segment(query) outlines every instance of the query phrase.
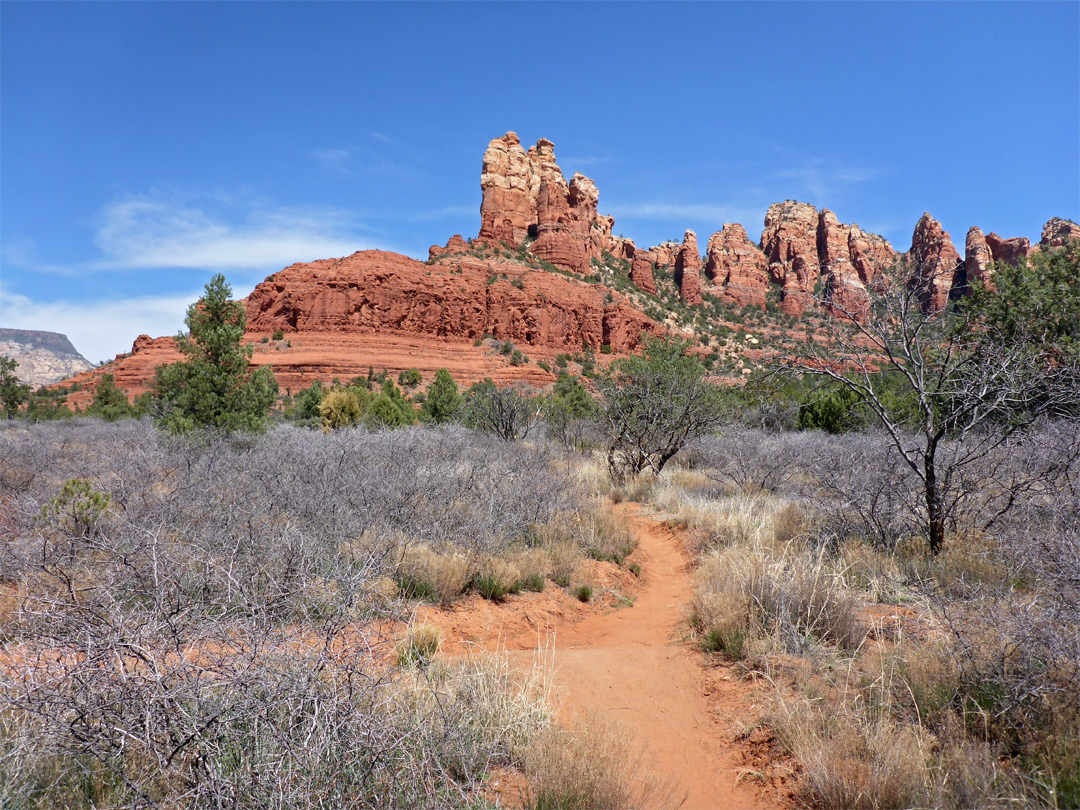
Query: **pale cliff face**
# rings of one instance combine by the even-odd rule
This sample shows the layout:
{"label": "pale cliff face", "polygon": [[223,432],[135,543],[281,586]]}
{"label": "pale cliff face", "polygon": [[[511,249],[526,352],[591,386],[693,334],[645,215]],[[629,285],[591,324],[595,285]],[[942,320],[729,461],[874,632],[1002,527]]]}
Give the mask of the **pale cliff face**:
{"label": "pale cliff face", "polygon": [[65,335],[53,332],[0,328],[0,354],[13,358],[19,363],[16,372],[21,380],[35,387],[46,385],[68,378],[93,367],[74,347]]}

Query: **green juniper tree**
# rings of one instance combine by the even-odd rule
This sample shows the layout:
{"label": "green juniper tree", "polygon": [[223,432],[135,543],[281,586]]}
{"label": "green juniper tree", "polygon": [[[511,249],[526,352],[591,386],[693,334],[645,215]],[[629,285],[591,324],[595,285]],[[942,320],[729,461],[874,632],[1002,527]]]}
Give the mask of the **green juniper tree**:
{"label": "green juniper tree", "polygon": [[8,419],[12,419],[22,404],[28,401],[32,389],[30,385],[20,381],[15,371],[18,365],[18,361],[6,356],[0,356],[0,401]]}
{"label": "green juniper tree", "polygon": [[114,375],[104,373],[97,387],[91,404],[87,411],[88,415],[99,417],[110,422],[135,415],[135,410],[131,405],[124,391],[116,385]]}
{"label": "green juniper tree", "polygon": [[445,368],[441,368],[436,371],[434,380],[428,387],[421,411],[421,418],[426,422],[441,424],[449,421],[456,417],[462,408],[463,401],[456,383]]}
{"label": "green juniper tree", "polygon": [[545,413],[549,429],[554,438],[568,450],[583,450],[586,445],[586,434],[590,423],[597,415],[597,404],[585,387],[577,378],[566,372],[561,372],[558,377],[552,391],[546,402]]}
{"label": "green juniper tree", "polygon": [[175,433],[202,428],[226,430],[259,430],[265,425],[268,413],[277,396],[278,386],[271,369],[264,367],[249,371],[249,361],[254,350],[242,343],[246,320],[243,305],[231,299],[232,290],[222,274],[216,274],[206,286],[203,297],[187,309],[186,321],[188,332],[177,337],[178,348],[188,359],[158,368],[155,385],[162,407],[164,424]]}
{"label": "green juniper tree", "polygon": [[614,361],[598,386],[603,396],[599,417],[608,437],[607,461],[611,479],[621,482],[646,470],[659,474],[670,459],[690,442],[716,428],[723,419],[722,391],[706,379],[706,370],[699,359],[689,351],[691,344],[677,340],[653,338],[645,341],[643,353]]}

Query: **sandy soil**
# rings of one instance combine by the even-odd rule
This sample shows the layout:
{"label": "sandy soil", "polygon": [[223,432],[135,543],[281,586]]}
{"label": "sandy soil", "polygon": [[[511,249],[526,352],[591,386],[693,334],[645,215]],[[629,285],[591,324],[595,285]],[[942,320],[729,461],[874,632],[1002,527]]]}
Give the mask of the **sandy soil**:
{"label": "sandy soil", "polygon": [[[643,567],[633,606],[582,613],[551,605],[511,600],[495,609],[505,614],[500,622],[490,608],[470,623],[471,608],[442,615],[432,610],[423,620],[442,626],[450,644],[466,639],[486,649],[506,649],[516,667],[531,667],[538,642],[553,647],[555,689],[560,699],[560,719],[565,723],[597,711],[614,718],[644,746],[658,776],[676,779],[686,797],[685,808],[775,808],[789,805],[783,783],[762,766],[762,741],[741,734],[758,712],[754,702],[755,687],[726,666],[709,664],[701,653],[679,637],[691,593],[690,562],[677,531],[639,513],[635,504],[619,507],[637,533],[640,545],[632,558]],[[561,591],[548,598],[559,600],[564,596]]]}

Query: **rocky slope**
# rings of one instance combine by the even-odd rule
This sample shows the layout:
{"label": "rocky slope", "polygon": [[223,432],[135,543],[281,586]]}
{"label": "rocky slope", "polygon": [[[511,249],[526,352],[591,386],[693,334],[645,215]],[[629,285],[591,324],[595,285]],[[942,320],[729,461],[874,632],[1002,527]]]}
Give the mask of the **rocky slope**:
{"label": "rocky slope", "polygon": [[400,255],[379,251],[363,251],[341,259],[290,266],[257,286],[246,300],[249,332],[336,332],[421,335],[436,339],[479,339],[486,335],[530,346],[577,351],[587,344],[597,350],[605,345],[618,354],[633,350],[643,333],[656,331],[655,325],[622,296],[603,287],[567,278],[507,257],[491,258],[447,250],[427,264]]}
{"label": "rocky slope", "polygon": [[[443,246],[432,246],[427,264],[392,252],[370,251],[288,267],[267,278],[247,297],[248,339],[256,348],[253,365],[272,365],[284,389],[296,390],[315,379],[350,378],[368,370],[418,368],[427,380],[439,366],[448,368],[463,385],[488,375],[503,383],[549,384],[555,375],[537,364],[586,347],[611,357],[634,350],[643,335],[671,331],[694,339],[713,360],[735,357],[761,359],[760,339],[829,315],[859,315],[869,302],[869,289],[882,269],[901,258],[907,262],[908,282],[920,290],[926,308],[939,309],[976,279],[992,286],[992,262],[1015,262],[1036,251],[1080,236],[1080,226],[1068,220],[1050,219],[1038,245],[971,228],[962,260],[948,233],[928,212],[918,219],[908,251],[901,255],[882,237],[841,221],[833,211],[790,200],[768,206],[760,241],[753,243],[740,223],[726,223],[709,237],[702,257],[696,234],[687,229],[681,242],[667,241],[644,250],[613,234],[614,218],[601,214],[597,184],[578,172],[567,179],[556,160],[554,143],[542,138],[526,149],[514,132],[490,141],[481,165],[480,229],[475,239],[452,238]],[[146,389],[157,365],[179,359],[170,339],[141,336],[130,354],[119,357],[106,368],[132,393]],[[534,362],[513,364],[499,351],[504,340],[512,342]],[[750,366],[741,359],[726,368],[729,374],[749,374]],[[83,376],[89,389],[101,371]]]}
{"label": "rocky slope", "polygon": [[93,366],[75,348],[66,335],[54,332],[5,328],[0,328],[0,354],[13,358],[19,363],[16,372],[21,380],[35,387],[51,384],[75,375]]}

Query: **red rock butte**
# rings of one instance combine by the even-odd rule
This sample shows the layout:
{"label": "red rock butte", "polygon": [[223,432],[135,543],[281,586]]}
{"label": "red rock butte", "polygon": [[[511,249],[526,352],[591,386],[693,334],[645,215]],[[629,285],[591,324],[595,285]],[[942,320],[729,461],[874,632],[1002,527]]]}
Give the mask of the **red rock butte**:
{"label": "red rock butte", "polygon": [[[482,159],[480,226],[475,240],[455,235],[443,246],[431,246],[427,263],[395,253],[372,251],[289,266],[262,281],[244,301],[248,319],[246,341],[254,345],[253,366],[271,365],[284,391],[296,392],[316,380],[349,379],[373,369],[393,372],[416,367],[427,383],[438,368],[447,368],[462,386],[488,376],[500,384],[522,382],[541,387],[554,381],[550,363],[556,355],[591,348],[615,356],[635,350],[643,336],[665,333],[678,319],[650,318],[643,310],[665,314],[657,272],[674,281],[682,306],[699,307],[707,295],[735,308],[765,308],[772,297],[787,317],[820,317],[829,313],[859,316],[870,300],[867,289],[879,272],[901,255],[881,236],[841,222],[834,212],[791,200],[768,206],[759,243],[752,242],[742,224],[726,223],[708,238],[703,258],[694,232],[687,229],[682,239],[639,250],[631,240],[613,235],[614,218],[600,214],[599,190],[592,180],[577,172],[567,181],[556,160],[554,143],[542,137],[527,150],[513,131],[490,141]],[[906,257],[926,308],[939,309],[977,280],[992,288],[993,262],[1017,262],[1035,252],[1080,237],[1080,226],[1068,220],[1053,218],[1043,228],[1040,243],[969,229],[963,260],[939,222],[926,212],[916,224]],[[64,382],[84,385],[69,401],[84,406],[102,373],[113,373],[117,383],[134,395],[150,388],[156,367],[182,358],[171,339],[140,336],[130,353]],[[512,366],[493,341],[511,341],[534,362]],[[598,281],[600,269],[616,273],[622,293]],[[817,305],[822,290],[828,295],[824,314]]]}

